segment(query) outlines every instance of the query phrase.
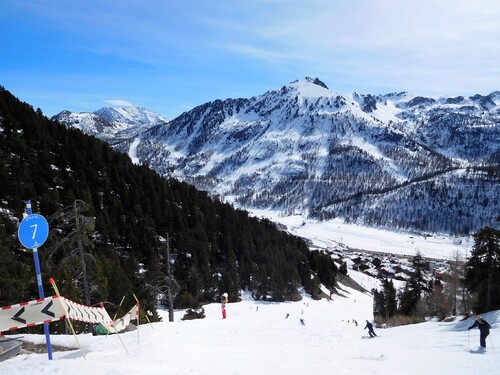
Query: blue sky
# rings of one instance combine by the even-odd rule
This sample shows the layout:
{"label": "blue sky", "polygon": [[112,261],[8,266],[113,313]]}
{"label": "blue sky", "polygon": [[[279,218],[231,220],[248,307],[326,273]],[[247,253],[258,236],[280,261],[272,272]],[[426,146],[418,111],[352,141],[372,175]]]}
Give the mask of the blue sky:
{"label": "blue sky", "polygon": [[50,116],[66,109],[73,111],[93,111],[105,106],[130,103],[151,109],[171,119],[204,102],[219,99],[249,97],[280,87],[305,76],[318,77],[333,90],[342,93],[382,93],[408,91],[419,95],[444,96],[487,94],[500,88],[500,2],[496,0],[230,0],[168,0],[0,0],[0,84],[22,100]]}

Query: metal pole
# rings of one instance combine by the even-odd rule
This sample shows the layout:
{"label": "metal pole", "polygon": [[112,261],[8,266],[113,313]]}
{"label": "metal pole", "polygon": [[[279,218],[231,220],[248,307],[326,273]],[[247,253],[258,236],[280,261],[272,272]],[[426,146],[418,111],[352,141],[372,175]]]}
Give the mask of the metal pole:
{"label": "metal pole", "polygon": [[[112,320],[113,322],[115,321],[119,311],[121,308],[123,302],[126,296],[127,295],[124,295],[120,303],[117,311],[116,311]],[[107,329],[106,337],[108,336],[110,331],[108,330]],[[101,303],[101,307],[104,307],[102,301]]]}
{"label": "metal pole", "polygon": [[[36,273],[36,277],[38,286],[39,294],[39,298],[41,299],[45,298],[44,295],[43,285],[42,281],[40,265],[37,248],[34,248],[33,251],[34,260]],[[48,355],[48,359],[52,361],[52,351],[50,339],[50,335],[48,323],[43,323],[46,340],[46,343]],[[26,206],[28,215],[32,215],[31,201],[27,199]]]}
{"label": "metal pole", "polygon": [[[146,310],[143,310],[144,312],[145,317],[147,321],[151,327],[153,329],[154,329],[148,316]],[[134,293],[132,293],[134,298],[139,305],[139,309],[140,307],[140,302]],[[140,323],[139,316],[137,322],[139,326]]]}
{"label": "metal pole", "polygon": [[[137,334],[138,344],[139,344],[140,339],[139,334],[140,316],[140,303],[135,294],[133,293],[132,293],[137,303],[138,304],[139,304],[138,308],[137,323],[137,330],[138,336]],[[144,309],[144,314],[147,320],[151,326],[152,328],[151,322],[150,324],[149,319],[147,315],[147,313]]]}
{"label": "metal pole", "polygon": [[80,344],[70,318],[68,316],[65,304],[63,302],[56,284],[54,279],[50,277],[49,281],[51,284],[56,294],[59,298],[58,298],[63,312],[66,320],[70,327],[76,341],[79,347],[81,352],[84,359],[86,359],[84,350],[82,346]]}

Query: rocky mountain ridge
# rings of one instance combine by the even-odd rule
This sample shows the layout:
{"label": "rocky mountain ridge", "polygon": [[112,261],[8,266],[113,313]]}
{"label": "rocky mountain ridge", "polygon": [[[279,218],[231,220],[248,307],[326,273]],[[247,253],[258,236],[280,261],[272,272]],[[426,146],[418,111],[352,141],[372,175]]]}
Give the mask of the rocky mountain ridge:
{"label": "rocky mountain ridge", "polygon": [[119,143],[137,136],[141,133],[156,125],[167,123],[169,121],[162,116],[145,108],[130,105],[125,107],[104,107],[94,112],[82,112],[76,113],[65,110],[52,117],[52,120],[56,120],[69,126],[79,129],[86,134],[93,135],[106,141],[112,144]]}
{"label": "rocky mountain ridge", "polygon": [[[261,208],[300,213],[322,219],[337,217],[370,225],[436,232],[466,233],[493,223],[500,210],[500,93],[496,91],[485,96],[442,98],[426,98],[403,92],[383,95],[337,94],[318,79],[306,78],[252,98],[217,100],[200,105],[170,121],[149,126],[127,138],[102,131],[95,134],[113,144],[115,148],[130,155],[140,163],[148,165],[162,175],[178,178],[244,208]],[[74,125],[58,118],[69,126]]]}

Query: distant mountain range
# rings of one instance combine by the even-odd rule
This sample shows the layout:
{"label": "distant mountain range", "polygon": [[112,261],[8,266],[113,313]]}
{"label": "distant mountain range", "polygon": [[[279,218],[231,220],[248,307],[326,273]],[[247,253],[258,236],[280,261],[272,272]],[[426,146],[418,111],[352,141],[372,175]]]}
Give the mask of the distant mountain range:
{"label": "distant mountain range", "polygon": [[441,98],[426,98],[403,92],[383,95],[357,94],[342,95],[330,90],[320,79],[305,78],[252,98],[217,100],[203,104],[170,121],[143,108],[104,108],[93,113],[72,113],[65,110],[52,118],[105,140],[118,150],[129,154],[135,162],[147,165],[162,175],[179,178],[241,207],[280,210],[285,214],[300,213],[320,219],[341,217],[348,221],[383,227],[458,234],[469,233],[485,226],[494,226],[500,209],[500,91],[484,96]]}
{"label": "distant mountain range", "polygon": [[132,138],[147,130],[153,126],[167,123],[169,121],[160,115],[144,108],[131,105],[123,108],[109,107],[102,108],[94,112],[75,113],[68,111],[63,111],[52,118],[71,127],[77,128],[89,135],[93,135],[112,144],[119,143],[124,140]]}

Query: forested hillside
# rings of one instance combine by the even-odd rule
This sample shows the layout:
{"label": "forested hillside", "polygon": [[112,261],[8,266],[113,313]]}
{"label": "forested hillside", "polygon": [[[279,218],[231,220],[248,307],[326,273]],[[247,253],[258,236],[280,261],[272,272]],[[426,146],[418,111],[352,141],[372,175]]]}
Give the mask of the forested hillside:
{"label": "forested hillside", "polygon": [[[162,299],[169,286],[175,297],[175,307],[196,306],[203,301],[217,301],[222,293],[227,292],[230,300],[236,300],[240,290],[248,288],[257,298],[279,300],[295,299],[300,285],[314,295],[318,295],[320,281],[328,287],[334,286],[336,267],[328,257],[318,253],[310,253],[305,242],[280,230],[272,222],[249,217],[247,213],[210,198],[207,193],[172,179],[166,180],[146,167],[134,165],[128,156],[114,151],[104,142],[50,120],[27,104],[21,102],[5,89],[0,88],[0,305],[12,304],[38,297],[32,254],[23,249],[17,238],[17,226],[22,217],[27,198],[32,201],[33,211],[47,217],[50,228],[49,238],[39,251],[46,294],[51,294],[47,278],[55,278],[63,295],[75,300],[95,304],[103,300],[117,305],[125,294],[133,291],[149,309],[153,310],[157,298]],[[168,276],[169,263],[173,280]]]}

